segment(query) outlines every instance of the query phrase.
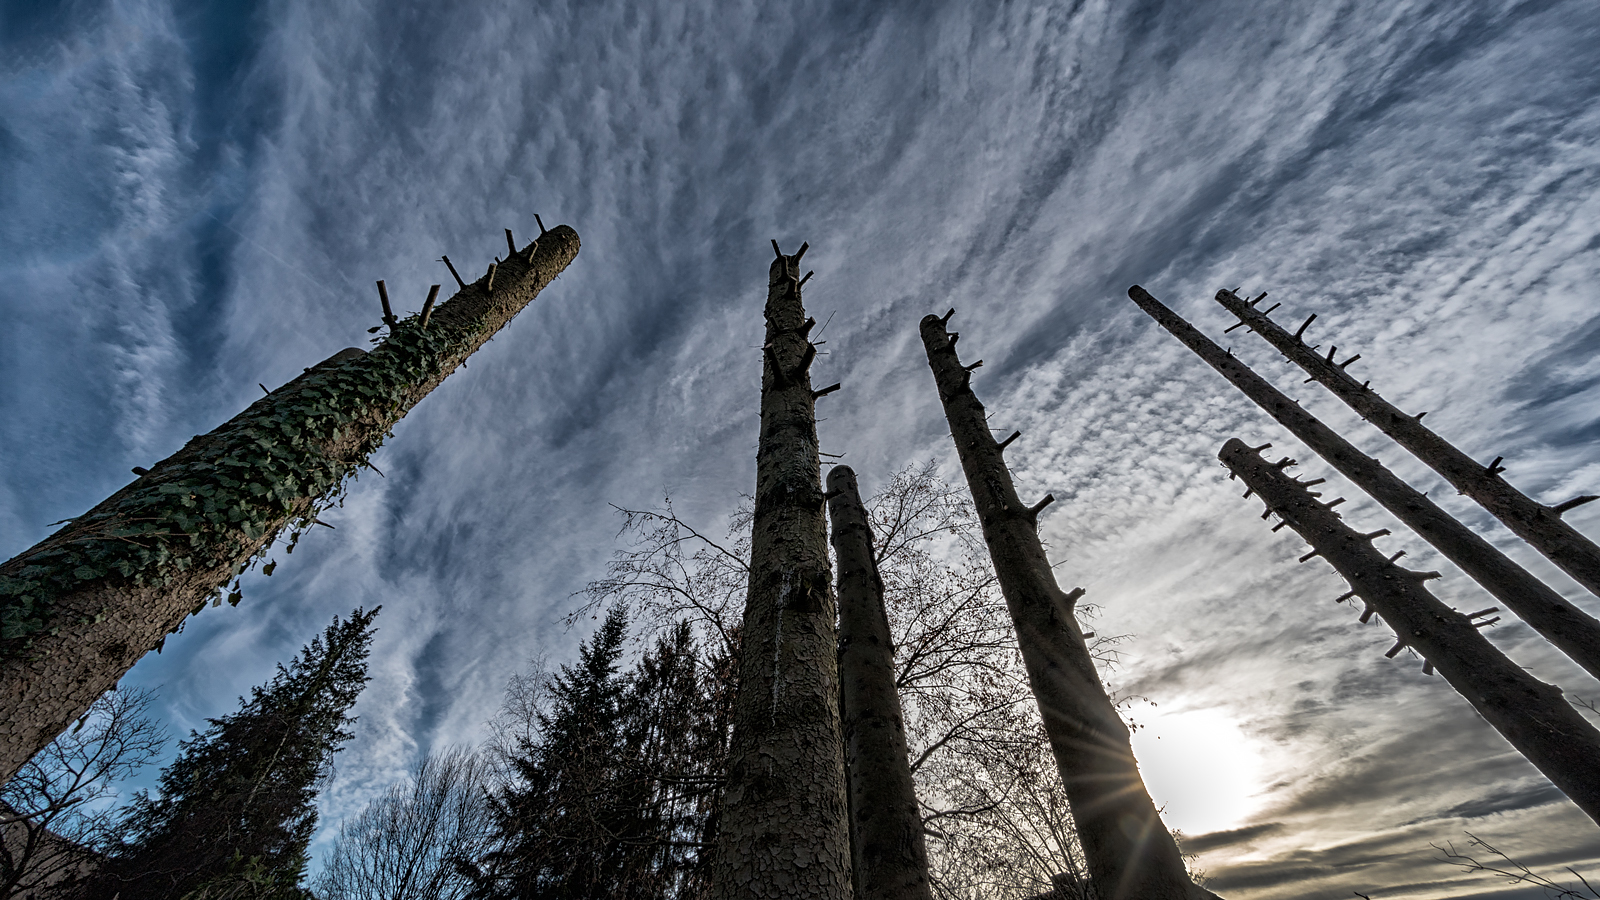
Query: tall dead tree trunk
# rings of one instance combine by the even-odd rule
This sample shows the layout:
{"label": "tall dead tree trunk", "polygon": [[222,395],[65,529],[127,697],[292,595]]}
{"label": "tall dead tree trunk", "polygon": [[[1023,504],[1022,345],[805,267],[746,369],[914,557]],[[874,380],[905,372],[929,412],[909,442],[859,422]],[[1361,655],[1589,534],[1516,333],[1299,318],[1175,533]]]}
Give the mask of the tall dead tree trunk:
{"label": "tall dead tree trunk", "polygon": [[1283,471],[1293,460],[1270,463],[1235,437],[1226,442],[1218,458],[1292,528],[1314,548],[1303,560],[1320,555],[1336,568],[1366,605],[1362,622],[1375,610],[1395,632],[1399,642],[1386,654],[1390,657],[1410,646],[1424,658],[1427,669],[1436,669],[1504,737],[1589,816],[1600,824],[1600,733],[1563,699],[1560,689],[1537,680],[1494,648],[1478,631],[1473,619],[1484,613],[1465,615],[1451,609],[1425,589],[1424,582],[1438,573],[1420,573],[1401,568],[1374,547],[1372,541],[1388,531],[1360,534],[1343,523],[1339,515],[1317,500],[1306,484],[1290,478]]}
{"label": "tall dead tree trunk", "polygon": [[839,637],[839,675],[841,683],[841,712],[848,784],[853,866],[858,900],[932,900],[923,825],[910,768],[903,713],[896,687],[893,645],[872,540],[872,532],[852,468],[838,465],[830,471],[826,482],[832,542],[838,567]]}
{"label": "tall dead tree trunk", "polygon": [[851,896],[851,870],[840,720],[835,603],[829,570],[824,505],[809,367],[817,351],[807,337],[815,322],[804,315],[797,266],[808,245],[786,257],[773,242],[776,257],[769,274],[759,442],[749,585],[741,635],[739,682],[713,872],[714,898],[845,898]]}
{"label": "tall dead tree trunk", "polygon": [[1139,773],[1127,729],[1104,690],[1073,611],[1082,589],[1060,590],[1037,534],[1037,515],[1053,498],[1049,496],[1030,508],[1021,504],[1001,452],[1014,437],[998,443],[990,432],[984,407],[970,388],[970,374],[981,362],[963,367],[954,348],[958,336],[945,330],[952,311],[943,318],[929,314],[920,324],[921,335],[1003,595],[1014,624],[1028,677],[1064,784],[1094,886],[1101,900],[1162,900],[1212,896],[1190,882],[1176,844],[1163,825]]}
{"label": "tall dead tree trunk", "polygon": [[1143,310],[1303,442],[1441,552],[1524,621],[1590,673],[1600,678],[1600,621],[1596,621],[1398,477],[1344,439],[1137,285],[1128,294]]}
{"label": "tall dead tree trunk", "polygon": [[218,593],[287,526],[303,528],[379,444],[395,423],[560,274],[579,251],[579,236],[561,225],[507,258],[441,306],[401,321],[384,309],[390,335],[370,353],[348,348],[252,404],[246,411],[139,474],[139,478],[31,549],[0,566],[0,783],[84,712],[139,659]]}
{"label": "tall dead tree trunk", "polygon": [[1337,347],[1330,345],[1325,358],[1303,342],[1302,335],[1317,316],[1313,315],[1292,335],[1255,307],[1266,294],[1248,302],[1226,290],[1217,293],[1216,300],[1324,387],[1451,483],[1459,492],[1471,497],[1511,530],[1590,591],[1600,596],[1600,547],[1561,519],[1562,513],[1600,497],[1586,494],[1550,507],[1529,498],[1501,479],[1501,457],[1486,466],[1477,462],[1421,424],[1425,413],[1406,415],[1347,372],[1348,366],[1359,358],[1359,353],[1335,363]]}

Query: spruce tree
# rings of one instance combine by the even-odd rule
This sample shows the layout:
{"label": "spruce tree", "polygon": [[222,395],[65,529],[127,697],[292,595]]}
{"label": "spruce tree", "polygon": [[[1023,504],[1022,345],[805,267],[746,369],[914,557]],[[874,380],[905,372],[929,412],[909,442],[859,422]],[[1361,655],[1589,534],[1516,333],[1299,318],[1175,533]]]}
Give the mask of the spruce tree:
{"label": "spruce tree", "polygon": [[307,866],[307,848],[318,819],[314,803],[319,784],[330,771],[332,756],[351,736],[349,711],[367,682],[366,663],[377,607],[367,613],[358,608],[345,622],[337,619],[264,687],[255,687],[236,713],[210,720],[210,727],[182,742],[177,759],[162,772],[157,795],[140,795],[128,810],[124,845],[114,853],[87,893],[94,900],[208,900],[308,898],[300,884]]}
{"label": "spruce tree", "polygon": [[614,608],[590,641],[581,645],[579,663],[564,667],[551,679],[549,709],[538,714],[538,738],[522,742],[522,752],[511,760],[516,780],[494,798],[500,846],[489,854],[475,874],[476,896],[491,898],[570,898],[617,896],[626,862],[622,844],[639,830],[620,788],[622,738],[621,711],[627,683],[617,670],[627,630],[626,613]]}
{"label": "spruce tree", "polygon": [[725,773],[726,736],[731,704],[719,682],[715,660],[703,661],[689,622],[680,622],[670,628],[642,658],[632,674],[623,709],[624,758],[634,776],[629,794],[639,803],[640,842],[631,849],[627,873],[628,896],[684,899],[704,897],[710,888],[711,848],[716,826],[714,814]]}
{"label": "spruce tree", "polygon": [[536,716],[532,734],[509,759],[513,781],[495,795],[497,847],[480,861],[465,866],[478,898],[561,898],[616,897],[691,900],[708,894],[717,802],[723,781],[731,698],[727,683],[732,660],[713,655],[704,659],[688,622],[672,624],[631,670],[621,671],[620,660],[628,626],[624,611],[613,609],[591,640],[580,646],[580,660],[550,678],[546,706]]}

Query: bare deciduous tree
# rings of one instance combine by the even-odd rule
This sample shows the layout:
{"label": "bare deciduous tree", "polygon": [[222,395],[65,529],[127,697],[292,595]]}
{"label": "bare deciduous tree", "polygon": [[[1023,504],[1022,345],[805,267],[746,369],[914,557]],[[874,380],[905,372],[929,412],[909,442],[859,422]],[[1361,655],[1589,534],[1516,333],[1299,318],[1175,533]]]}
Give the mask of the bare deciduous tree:
{"label": "bare deciduous tree", "polygon": [[167,740],[165,732],[149,715],[151,696],[148,691],[126,689],[109,691],[94,702],[76,725],[32,757],[0,791],[0,897],[12,897],[54,886],[65,886],[94,866],[117,829],[116,784],[153,760]]}
{"label": "bare deciduous tree", "polygon": [[614,554],[604,577],[588,584],[583,592],[587,600],[568,617],[570,625],[583,615],[595,615],[598,608],[613,603],[625,603],[635,616],[636,623],[651,632],[683,620],[692,623],[700,640],[714,640],[725,653],[736,656],[738,627],[749,576],[750,534],[753,507],[747,498],[730,518],[726,533],[719,541],[698,530],[677,515],[669,497],[658,510],[641,510],[613,507],[624,517],[618,536],[628,535],[632,546]]}
{"label": "bare deciduous tree", "polygon": [[1046,895],[1059,900],[1095,900],[1066,796],[1037,717],[1018,715],[1022,738],[1008,743],[995,741],[971,748],[957,759],[960,764],[939,766],[950,808],[928,816],[927,825],[936,846],[934,880],[937,895],[948,900],[982,900]]}
{"label": "bare deciduous tree", "polygon": [[408,782],[395,785],[371,803],[353,822],[342,823],[332,855],[317,883],[318,896],[327,900],[457,900],[466,896],[471,884],[458,871],[456,860],[476,860],[487,848],[491,831],[486,793],[490,766],[471,751],[458,748],[424,758]]}
{"label": "bare deciduous tree", "polygon": [[539,736],[538,717],[549,697],[551,673],[547,659],[541,654],[529,659],[524,670],[512,675],[508,682],[501,708],[489,725],[490,734],[483,748],[483,761],[494,769],[496,781],[503,781],[510,777],[511,761]]}
{"label": "bare deciduous tree", "polygon": [[[978,522],[967,492],[940,479],[934,462],[898,470],[865,502],[895,650],[896,684],[904,711],[911,763],[930,841],[928,850],[936,896],[954,898],[1013,897],[1050,890],[1054,874],[1082,878],[1081,855],[1062,794],[1046,790],[1054,779],[1004,603],[979,532]],[[692,620],[704,638],[737,641],[737,624],[745,585],[750,510],[747,503],[732,515],[726,537],[720,539],[682,519],[669,502],[656,510],[619,509],[629,545],[615,555],[605,577],[588,585],[587,601],[573,616],[590,615],[609,603],[627,603],[639,623],[658,627],[680,619]],[[1090,651],[1103,666],[1113,662],[1116,637],[1091,637]],[[1094,607],[1080,603],[1079,616],[1087,622]]]}
{"label": "bare deciduous tree", "polygon": [[[1442,854],[1441,860],[1457,866],[1469,873],[1481,872],[1505,880],[1508,885],[1533,885],[1543,889],[1546,897],[1555,900],[1574,898],[1578,900],[1600,900],[1600,892],[1577,870],[1567,867],[1567,871],[1577,878],[1581,887],[1556,881],[1548,876],[1535,872],[1471,832],[1465,832],[1468,839],[1467,852],[1458,852],[1453,842],[1447,842],[1445,846],[1430,844]],[[1473,855],[1473,848],[1479,848],[1488,855],[1482,859]]]}

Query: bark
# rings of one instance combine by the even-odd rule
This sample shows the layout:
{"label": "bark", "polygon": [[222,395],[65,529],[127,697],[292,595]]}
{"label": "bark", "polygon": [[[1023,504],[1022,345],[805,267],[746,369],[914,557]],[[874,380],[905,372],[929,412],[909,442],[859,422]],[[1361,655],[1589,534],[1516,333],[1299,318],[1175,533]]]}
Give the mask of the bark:
{"label": "bark", "polygon": [[1586,614],[1492,545],[1299,406],[1137,285],[1128,294],[1141,308],[1304,443],[1442,553],[1524,621],[1594,676],[1600,677],[1600,622]]}
{"label": "bark", "polygon": [[[367,457],[400,418],[524,307],[570,263],[580,249],[577,233],[560,225],[499,265],[491,293],[486,276],[434,309],[425,331],[415,318],[393,324],[389,339],[368,353],[347,348],[259,400],[216,430],[196,438],[71,524],[0,567],[0,587],[41,583],[39,574],[66,560],[103,552],[110,543],[160,576],[142,581],[123,572],[74,579],[70,568],[52,580],[44,630],[0,642],[0,783],[77,718],[146,652],[156,647],[274,540],[283,528],[309,516]],[[334,473],[309,490],[305,479],[241,467],[240,458],[265,446],[287,446],[295,435],[313,431],[324,436],[297,458],[321,473]],[[248,488],[232,522],[225,516],[198,519],[191,508],[164,509],[162,497],[213,497],[226,481]],[[334,396],[328,385],[359,381],[373,396]],[[251,505],[250,497],[274,497],[273,503]],[[336,413],[340,423],[330,431],[327,424]]]}
{"label": "bark", "polygon": [[853,470],[839,465],[830,471],[827,479],[831,540],[838,566],[839,634],[839,670],[854,874],[858,900],[932,900],[922,819],[911,774],[903,713],[895,684],[894,651],[872,539],[872,533]]}
{"label": "bark", "polygon": [[739,684],[713,871],[714,898],[848,898],[852,892],[840,722],[834,598],[827,555],[824,505],[809,366],[817,351],[807,338],[813,322],[805,317],[797,275],[804,244],[795,256],[779,255],[771,266],[765,316],[767,323],[750,572],[739,659]]}
{"label": "bark", "polygon": [[1389,652],[1391,656],[1407,645],[1417,651],[1432,669],[1436,669],[1502,736],[1594,820],[1600,824],[1600,733],[1563,699],[1560,689],[1537,680],[1498,651],[1480,634],[1470,617],[1447,607],[1423,586],[1435,573],[1418,573],[1401,568],[1373,546],[1372,539],[1386,532],[1363,536],[1340,521],[1340,516],[1315,499],[1308,487],[1282,473],[1291,460],[1272,465],[1236,438],[1226,442],[1218,458],[1266,503],[1267,507],[1312,545],[1314,552],[1332,564],[1371,611],[1376,611],[1395,632],[1399,643]]}
{"label": "bark", "polygon": [[921,335],[1005,600],[1011,615],[1029,679],[1072,810],[1093,883],[1102,900],[1157,900],[1212,896],[1190,882],[1175,843],[1163,824],[1140,776],[1127,729],[1104,690],[1074,613],[1081,588],[1065,594],[1058,586],[1037,534],[1036,515],[1050,499],[1026,508],[1018,498],[999,443],[991,436],[984,408],[970,388],[970,369],[961,365],[943,319],[930,314],[921,321]]}
{"label": "bark", "polygon": [[1457,490],[1475,500],[1511,530],[1591,592],[1600,595],[1600,547],[1561,519],[1562,512],[1597,498],[1593,496],[1579,497],[1555,506],[1544,505],[1524,495],[1500,478],[1499,458],[1485,467],[1421,424],[1423,413],[1414,416],[1405,414],[1346,372],[1353,358],[1337,364],[1334,359],[1337,348],[1331,346],[1325,359],[1302,341],[1299,332],[1291,335],[1250,303],[1225,290],[1215,296],[1220,303],[1341,400],[1447,480]]}

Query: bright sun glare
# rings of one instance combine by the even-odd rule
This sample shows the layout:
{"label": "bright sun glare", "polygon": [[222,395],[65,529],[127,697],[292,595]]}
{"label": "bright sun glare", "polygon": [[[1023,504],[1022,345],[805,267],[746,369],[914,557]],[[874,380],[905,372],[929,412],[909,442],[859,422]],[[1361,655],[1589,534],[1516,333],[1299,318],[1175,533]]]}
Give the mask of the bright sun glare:
{"label": "bright sun glare", "polygon": [[1211,709],[1165,714],[1157,708],[1138,718],[1142,727],[1131,738],[1142,775],[1157,806],[1164,807],[1163,819],[1167,827],[1193,835],[1237,827],[1254,807],[1254,797],[1263,786],[1264,760],[1255,743],[1242,732],[1234,720],[1219,710]]}

